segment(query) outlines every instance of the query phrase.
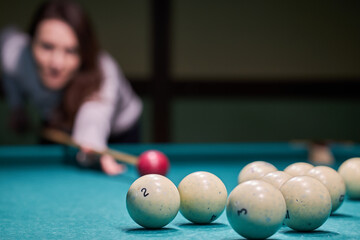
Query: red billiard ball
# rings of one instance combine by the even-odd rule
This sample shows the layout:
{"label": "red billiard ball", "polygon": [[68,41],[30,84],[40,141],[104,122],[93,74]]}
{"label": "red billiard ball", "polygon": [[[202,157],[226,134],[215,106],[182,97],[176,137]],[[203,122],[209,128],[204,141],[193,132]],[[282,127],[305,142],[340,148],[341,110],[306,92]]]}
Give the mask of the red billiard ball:
{"label": "red billiard ball", "polygon": [[166,175],[170,166],[169,160],[168,159],[166,155],[159,151],[155,150],[148,150],[141,154],[138,159],[138,163],[137,167],[138,171],[141,176],[148,174],[155,174]]}

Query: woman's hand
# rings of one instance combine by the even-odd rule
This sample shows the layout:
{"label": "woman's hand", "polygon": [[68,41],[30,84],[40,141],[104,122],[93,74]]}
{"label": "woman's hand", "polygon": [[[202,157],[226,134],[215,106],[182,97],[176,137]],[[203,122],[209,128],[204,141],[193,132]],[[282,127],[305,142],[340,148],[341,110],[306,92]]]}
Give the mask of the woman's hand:
{"label": "woman's hand", "polygon": [[81,147],[79,152],[77,154],[76,159],[78,163],[80,166],[89,168],[92,167],[96,167],[96,165],[99,165],[100,160],[100,156],[94,153],[91,149],[92,148],[84,147],[85,146]]}
{"label": "woman's hand", "polygon": [[103,172],[109,175],[118,175],[123,173],[126,172],[127,169],[125,164],[120,164],[111,156],[106,154],[101,156],[100,161],[101,168]]}
{"label": "woman's hand", "polygon": [[115,159],[111,156],[106,154],[100,156],[90,149],[92,148],[85,147],[81,147],[81,148],[77,155],[76,159],[80,166],[89,168],[92,167],[100,166],[101,170],[108,175],[118,175],[123,173],[127,170],[126,165],[117,163]]}

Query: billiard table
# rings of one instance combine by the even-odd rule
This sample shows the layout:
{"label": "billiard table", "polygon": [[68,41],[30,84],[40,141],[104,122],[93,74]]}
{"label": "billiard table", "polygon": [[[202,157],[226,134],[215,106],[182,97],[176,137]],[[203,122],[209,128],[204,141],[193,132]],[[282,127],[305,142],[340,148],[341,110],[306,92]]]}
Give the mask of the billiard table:
{"label": "billiard table", "polygon": [[[76,153],[76,149],[58,145],[34,146],[0,146],[0,239],[143,239],[147,238],[160,239],[242,239],[231,227],[227,220],[225,212],[213,223],[208,225],[196,225],[189,222],[179,213],[173,221],[164,228],[156,230],[147,230],[136,224],[130,217],[126,209],[126,195],[130,185],[139,177],[135,166],[130,166],[125,174],[113,177],[108,176],[97,170],[82,169],[71,163]],[[250,162],[260,160],[273,163],[280,171],[293,162],[307,161],[308,150],[305,143],[233,143],[229,144],[134,144],[112,145],[111,148],[137,155],[148,149],[157,149],[167,154],[171,162],[171,168],[168,174],[169,179],[177,186],[186,175],[196,171],[208,171],[218,176],[225,184],[229,194],[237,184],[238,173],[244,165]],[[326,223],[312,233],[296,232],[284,226],[270,239],[360,239],[360,201],[346,199],[340,209],[330,216]],[[332,144],[332,150],[338,162],[333,166],[336,170],[341,162],[351,157],[360,156],[360,145],[356,144],[347,145],[339,144]]]}

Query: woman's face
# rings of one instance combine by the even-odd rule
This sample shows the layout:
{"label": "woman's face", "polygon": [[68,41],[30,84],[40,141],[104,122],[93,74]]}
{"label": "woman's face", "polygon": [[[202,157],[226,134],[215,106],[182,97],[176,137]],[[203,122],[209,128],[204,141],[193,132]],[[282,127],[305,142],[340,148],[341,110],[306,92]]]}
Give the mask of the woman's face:
{"label": "woman's face", "polygon": [[79,44],[75,33],[71,27],[66,23],[60,20],[54,19],[48,19],[41,22],[40,23],[37,29],[32,46],[34,57],[38,66],[39,73],[44,85],[48,88],[54,90],[59,90],[66,86],[66,85],[71,79],[81,64],[79,53]]}

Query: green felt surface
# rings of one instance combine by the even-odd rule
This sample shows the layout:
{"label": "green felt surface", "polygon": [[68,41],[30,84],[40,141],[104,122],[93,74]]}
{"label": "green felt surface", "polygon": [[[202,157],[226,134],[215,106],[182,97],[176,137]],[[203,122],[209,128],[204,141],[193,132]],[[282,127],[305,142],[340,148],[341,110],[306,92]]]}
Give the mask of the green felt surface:
{"label": "green felt surface", "polygon": [[[0,239],[143,239],[147,238],[164,239],[243,239],[229,226],[225,212],[211,225],[194,225],[189,222],[179,213],[172,223],[159,230],[146,230],[135,224],[127,213],[125,200],[127,191],[131,184],[137,177],[136,169],[130,166],[126,174],[114,177],[109,177],[97,171],[80,169],[74,166],[62,164],[62,160],[68,155],[64,147],[56,146],[47,147],[41,146],[24,146],[20,147],[0,147]],[[237,176],[242,167],[250,161],[259,160],[269,161],[281,170],[294,161],[305,161],[307,151],[304,145],[292,145],[279,143],[265,144],[228,144],[152,145],[133,145],[113,146],[115,148],[136,154],[150,148],[160,149],[170,156],[172,166],[168,176],[176,185],[188,174],[195,171],[208,171],[214,173],[224,181],[229,193],[237,185]],[[358,229],[360,222],[360,201],[351,201],[347,199],[338,211],[328,219],[326,223],[314,232],[306,233],[295,232],[285,226],[269,239],[360,239],[360,233]],[[333,150],[339,160],[358,155],[360,147],[356,144],[349,146],[333,146]]]}

